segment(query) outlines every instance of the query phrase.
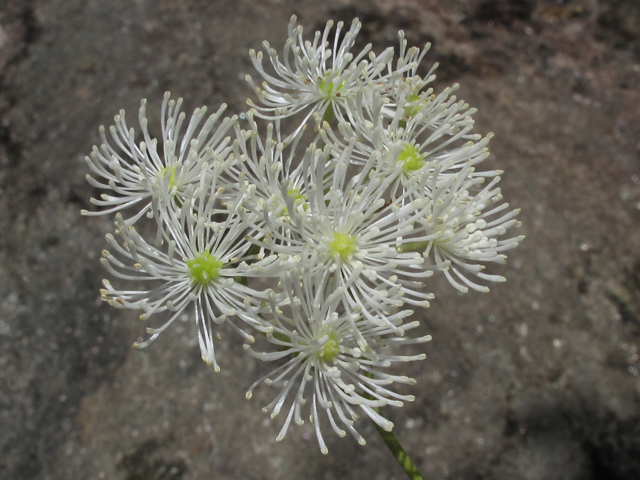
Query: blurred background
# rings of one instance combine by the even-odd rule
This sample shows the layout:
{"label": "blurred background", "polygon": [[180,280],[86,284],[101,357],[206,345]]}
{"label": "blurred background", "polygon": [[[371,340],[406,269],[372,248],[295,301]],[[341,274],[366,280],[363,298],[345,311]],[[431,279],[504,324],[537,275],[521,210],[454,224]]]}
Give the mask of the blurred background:
{"label": "blurred background", "polygon": [[331,19],[349,22],[356,16],[364,23],[356,48],[371,42],[377,52],[397,43],[397,31],[403,28],[411,45],[433,44],[421,71],[440,61],[436,90],[459,82],[459,96],[480,110],[475,116],[478,133],[496,132],[485,169],[502,168],[504,198],[520,209],[526,241],[510,254],[508,265],[491,270],[509,279],[485,294],[458,295],[442,276],[434,277],[428,287],[438,295],[428,311],[415,313],[434,340],[425,346],[427,359],[408,368],[419,384],[406,390],[416,395],[416,402],[385,412],[396,425],[394,431],[427,479],[631,480],[640,478],[640,7],[636,0],[401,0],[1,0],[0,5],[0,479],[232,480],[319,479],[387,480],[405,478],[370,423],[360,422],[367,446],[326,433],[330,455],[320,454],[310,425],[291,429],[282,444],[274,442],[282,420],[271,421],[260,412],[275,392],[262,388],[247,402],[243,394],[256,377],[272,368],[244,355],[239,337],[231,335],[218,348],[222,370],[218,375],[201,361],[192,321],[181,322],[142,352],[129,347],[145,330],[134,311],[116,311],[98,299],[104,272],[98,262],[112,218],[79,216],[96,192],[86,183],[84,157],[99,140],[98,129],[123,108],[134,126],[141,97],[149,99],[148,115],[157,122],[163,92],[184,97],[187,111],[204,104],[213,110],[226,101],[229,114],[242,112],[252,92],[242,79],[254,71],[247,52],[266,39],[278,49],[284,44],[289,17],[295,12],[308,35]]}

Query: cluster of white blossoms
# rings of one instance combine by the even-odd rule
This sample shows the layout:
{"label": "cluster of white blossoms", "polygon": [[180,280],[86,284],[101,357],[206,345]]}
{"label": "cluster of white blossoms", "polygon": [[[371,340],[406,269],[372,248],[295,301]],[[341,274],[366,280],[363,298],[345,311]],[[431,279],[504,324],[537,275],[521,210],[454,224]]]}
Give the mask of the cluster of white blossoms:
{"label": "cluster of white blossoms", "polygon": [[[102,263],[115,279],[139,282],[141,290],[122,290],[105,280],[101,298],[116,307],[140,310],[150,337],[134,347],[145,347],[186,312],[195,318],[202,358],[219,370],[215,349],[222,328],[231,328],[245,340],[244,350],[251,356],[278,366],[250,387],[247,398],[260,383],[279,389],[274,400],[262,410],[274,418],[282,412],[285,418],[278,439],[284,438],[292,421],[301,425],[310,416],[322,453],[328,452],[321,429],[321,418],[339,437],[351,433],[361,445],[366,442],[354,427],[363,413],[383,429],[392,430],[393,424],[379,413],[378,406],[401,406],[415,397],[394,391],[394,384],[415,384],[414,379],[394,373],[401,363],[422,360],[426,355],[402,355],[403,345],[427,342],[431,337],[409,335],[420,323],[408,320],[415,307],[428,307],[433,295],[425,290],[425,279],[441,272],[458,291],[488,291],[487,282],[504,282],[504,277],[483,272],[487,263],[505,263],[505,251],[516,247],[522,238],[507,233],[519,224],[497,186],[501,172],[477,170],[488,155],[489,138],[472,133],[474,110],[453,95],[457,85],[436,94],[430,86],[435,68],[422,77],[417,72],[427,49],[409,48],[401,31],[398,56],[391,47],[377,57],[367,45],[359,54],[352,53],[361,24],[356,19],[346,33],[341,22],[334,31],[332,21],[309,42],[293,16],[282,56],[265,42],[264,53],[249,52],[263,83],[257,84],[248,76],[259,103],[240,116],[223,117],[226,105],[207,118],[207,107],[197,108],[187,123],[179,101],[166,94],[162,106],[160,140],[150,136],[144,100],[139,111],[140,132],[128,127],[122,111],[107,132],[100,128],[102,143],[87,158],[90,184],[106,192],[91,203],[103,208],[85,215],[117,214],[115,235],[106,235],[111,249],[103,251]],[[147,240],[138,231],[152,232]]]}

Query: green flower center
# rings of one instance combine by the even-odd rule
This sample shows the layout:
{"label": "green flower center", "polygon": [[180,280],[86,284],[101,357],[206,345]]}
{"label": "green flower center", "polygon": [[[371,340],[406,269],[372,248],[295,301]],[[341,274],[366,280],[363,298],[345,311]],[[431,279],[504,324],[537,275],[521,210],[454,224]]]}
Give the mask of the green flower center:
{"label": "green flower center", "polygon": [[414,145],[410,144],[406,144],[398,156],[397,159],[398,162],[403,162],[403,169],[405,173],[413,172],[421,168],[424,164],[424,155],[421,155],[419,149]]}
{"label": "green flower center", "polygon": [[292,197],[293,197],[294,201],[294,203],[299,200],[302,200],[306,202],[306,195],[302,194],[300,190],[298,189],[288,189],[287,194],[287,196]]}
{"label": "green flower center", "polygon": [[411,94],[407,99],[407,103],[404,110],[405,116],[409,118],[415,115],[422,109],[426,102],[427,101],[417,102],[420,100],[420,96],[415,94]]}
{"label": "green flower center", "polygon": [[325,74],[319,85],[320,91],[325,94],[326,109],[323,116],[323,120],[326,121],[330,124],[334,121],[333,103],[329,100],[341,96],[341,92],[346,85],[346,80],[344,80],[336,87],[334,80],[337,78],[332,76],[332,72],[330,71]]}
{"label": "green flower center", "polygon": [[356,249],[356,242],[355,237],[348,234],[343,234],[336,232],[334,234],[334,238],[329,244],[329,249],[332,255],[339,255],[345,261],[349,256],[353,254]]}
{"label": "green flower center", "polygon": [[187,266],[189,270],[192,282],[193,282],[199,285],[206,285],[217,279],[224,264],[218,258],[207,251],[206,251],[198,255],[193,259],[187,261]]}
{"label": "green flower center", "polygon": [[171,167],[172,166],[169,166],[162,168],[159,173],[162,178],[165,178],[168,173],[169,175],[169,189],[171,190],[175,186],[176,168],[175,166]]}
{"label": "green flower center", "polygon": [[339,345],[339,341],[334,333],[329,333],[329,340],[326,342],[320,355],[321,358],[329,362],[334,360],[336,356],[340,353]]}
{"label": "green flower center", "polygon": [[[332,72],[328,72],[320,83],[319,87],[321,91],[326,93],[328,97],[335,96],[340,96],[339,94],[344,88],[346,84],[346,80],[343,80],[336,88],[335,85],[335,77],[332,77]],[[336,92],[334,94],[334,87]]]}
{"label": "green flower center", "polygon": [[[302,206],[304,211],[306,211],[308,207],[307,203],[307,199],[306,195],[302,194],[299,189],[288,189],[287,194],[288,197],[293,197],[294,205],[299,201],[302,200],[303,205]],[[280,213],[280,216],[288,216],[289,214],[288,209],[286,205]]]}

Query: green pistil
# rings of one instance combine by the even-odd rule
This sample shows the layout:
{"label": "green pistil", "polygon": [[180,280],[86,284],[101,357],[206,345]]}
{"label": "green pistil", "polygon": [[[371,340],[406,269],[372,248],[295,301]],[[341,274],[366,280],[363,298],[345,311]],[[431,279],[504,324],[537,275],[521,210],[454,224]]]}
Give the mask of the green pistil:
{"label": "green pistil", "polygon": [[344,80],[336,87],[334,82],[334,78],[329,79],[331,72],[328,72],[320,83],[319,85],[320,91],[324,93],[326,96],[325,100],[327,104],[323,118],[323,120],[328,122],[329,124],[333,123],[334,117],[333,105],[330,100],[341,96],[341,92],[346,85],[346,80]]}
{"label": "green pistil", "polygon": [[294,203],[299,200],[302,200],[306,202],[306,197],[303,193],[302,195],[299,189],[288,189],[287,194],[287,196],[292,197],[293,197]]}
{"label": "green pistil", "polygon": [[334,360],[336,355],[340,354],[339,343],[335,334],[330,332],[329,336],[329,340],[326,342],[320,355],[323,359],[330,362]]}
{"label": "green pistil", "polygon": [[397,159],[398,162],[403,162],[403,169],[405,173],[413,172],[421,168],[424,164],[424,155],[421,155],[418,149],[415,145],[406,144],[398,156]]}
{"label": "green pistil", "polygon": [[192,282],[201,285],[206,285],[218,278],[220,271],[224,264],[218,258],[207,251],[197,255],[195,259],[189,260],[187,262]]}
{"label": "green pistil", "polygon": [[336,90],[334,94],[334,90],[335,86],[334,78],[329,79],[330,73],[327,73],[323,79],[320,84],[320,90],[326,93],[327,97],[340,96],[340,93],[344,88],[346,84],[346,80],[342,81],[335,90]]}
{"label": "green pistil", "polygon": [[[300,200],[304,201],[303,202],[303,210],[307,211],[307,199],[306,195],[302,194],[299,189],[288,189],[287,194],[288,197],[293,197],[294,204]],[[284,216],[289,215],[286,205],[280,213],[280,216]]]}
{"label": "green pistil", "polygon": [[348,234],[343,234],[336,232],[334,234],[334,238],[329,244],[329,249],[332,255],[338,254],[344,261],[356,250],[355,238]]}
{"label": "green pistil", "polygon": [[174,166],[169,166],[162,168],[159,173],[161,177],[165,178],[168,172],[170,172],[169,175],[169,189],[171,190],[175,185],[176,167]]}
{"label": "green pistil", "polygon": [[409,118],[417,114],[423,107],[426,102],[422,102],[416,103],[420,100],[420,96],[415,94],[411,94],[407,99],[407,103],[404,110],[405,116]]}

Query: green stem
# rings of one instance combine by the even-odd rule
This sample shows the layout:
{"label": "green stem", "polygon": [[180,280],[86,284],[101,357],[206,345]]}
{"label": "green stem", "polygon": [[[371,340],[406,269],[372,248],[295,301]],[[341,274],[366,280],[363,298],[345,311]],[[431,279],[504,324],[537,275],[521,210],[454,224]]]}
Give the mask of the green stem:
{"label": "green stem", "polygon": [[335,118],[334,115],[333,106],[331,102],[332,101],[327,101],[328,104],[325,111],[323,118],[323,120],[327,122],[331,125],[333,124]]}
{"label": "green stem", "polygon": [[[414,464],[393,433],[384,429],[374,422],[376,429],[384,442],[398,463],[407,475],[410,480],[424,480],[424,478],[419,472]],[[375,400],[372,396],[364,391],[363,396],[368,399]],[[373,408],[376,413],[380,414],[380,410],[378,406]],[[366,377],[373,378],[373,374],[369,373],[365,373]]]}
{"label": "green stem", "polygon": [[248,284],[248,279],[247,277],[239,276],[238,277],[234,277],[234,280],[238,283],[246,287]]}
{"label": "green stem", "polygon": [[403,244],[400,251],[403,252],[410,252],[414,251],[425,250],[429,245],[433,241],[425,241],[421,242],[408,242]]}
{"label": "green stem", "polygon": [[[424,477],[419,472],[414,464],[393,433],[385,430],[375,423],[376,428],[378,432],[396,460],[407,475],[410,480],[424,480]],[[379,414],[379,409],[375,407],[375,409]]]}

